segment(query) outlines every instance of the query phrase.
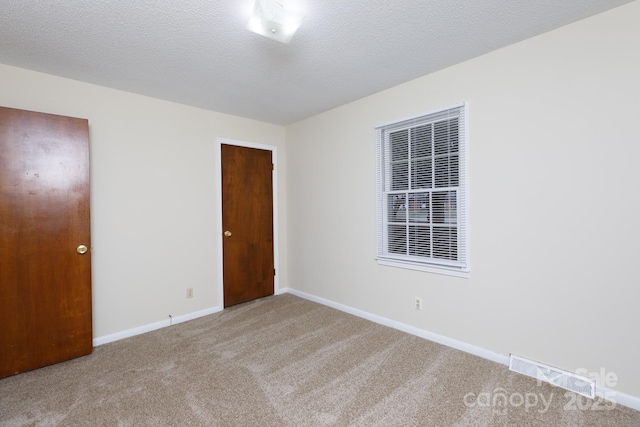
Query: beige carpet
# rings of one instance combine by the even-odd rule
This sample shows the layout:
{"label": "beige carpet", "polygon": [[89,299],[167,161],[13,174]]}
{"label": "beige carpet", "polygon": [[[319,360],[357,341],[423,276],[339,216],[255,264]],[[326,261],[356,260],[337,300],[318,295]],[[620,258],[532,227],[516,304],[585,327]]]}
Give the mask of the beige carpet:
{"label": "beige carpet", "polygon": [[227,309],[223,312],[96,348],[92,355],[0,380],[0,426],[568,426],[640,426],[640,413],[627,408],[575,398],[564,391],[508,371],[506,367],[338,311],[291,295],[283,295],[263,299]]}

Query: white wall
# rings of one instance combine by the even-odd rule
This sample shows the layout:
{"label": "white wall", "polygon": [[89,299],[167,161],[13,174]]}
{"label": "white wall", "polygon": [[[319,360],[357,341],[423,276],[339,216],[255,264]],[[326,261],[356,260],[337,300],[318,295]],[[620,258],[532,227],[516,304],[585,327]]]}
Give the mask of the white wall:
{"label": "white wall", "polygon": [[[90,131],[94,339],[168,320],[168,316],[180,317],[221,306],[217,292],[219,284],[217,227],[220,221],[216,206],[220,182],[215,173],[217,157],[215,138],[221,137],[278,147],[278,161],[283,165],[286,158],[283,127],[217,113],[12,67],[0,65],[0,105],[10,107],[89,119]],[[284,166],[279,168],[280,285],[286,288],[286,200]],[[194,299],[186,299],[186,287],[194,287]]]}
{"label": "white wall", "polygon": [[[619,376],[617,391],[640,397],[640,349],[637,328],[640,324],[638,264],[640,159],[640,134],[637,128],[640,110],[640,2],[635,2],[407,83],[287,127],[290,288],[507,355],[513,353],[572,371],[583,368],[596,373],[602,368]],[[468,102],[469,146],[471,273],[468,279],[380,266],[375,261],[375,126],[462,102]],[[415,295],[424,298],[424,311],[412,309]]]}

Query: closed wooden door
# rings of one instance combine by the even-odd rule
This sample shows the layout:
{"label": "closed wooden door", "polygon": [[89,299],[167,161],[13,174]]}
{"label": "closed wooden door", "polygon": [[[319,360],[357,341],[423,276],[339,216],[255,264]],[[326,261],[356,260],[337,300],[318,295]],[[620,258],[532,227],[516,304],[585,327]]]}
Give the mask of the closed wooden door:
{"label": "closed wooden door", "polygon": [[89,153],[87,120],[38,113],[0,107],[0,378],[91,353],[92,349],[91,272],[89,205]]}
{"label": "closed wooden door", "polygon": [[274,294],[273,198],[272,173],[273,169],[271,151],[223,144],[221,148],[222,182],[223,265],[224,307],[229,306]]}

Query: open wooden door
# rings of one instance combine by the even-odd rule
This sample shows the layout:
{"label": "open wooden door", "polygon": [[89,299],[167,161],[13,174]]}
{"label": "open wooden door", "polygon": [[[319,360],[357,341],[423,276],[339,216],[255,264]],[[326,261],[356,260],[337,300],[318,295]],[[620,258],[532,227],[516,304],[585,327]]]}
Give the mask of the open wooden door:
{"label": "open wooden door", "polygon": [[91,271],[89,201],[89,153],[87,120],[12,109],[0,107],[0,378],[88,354],[92,351]]}
{"label": "open wooden door", "polygon": [[272,153],[268,150],[221,144],[222,191],[223,259],[224,308],[236,304],[274,294],[274,274],[273,205]]}

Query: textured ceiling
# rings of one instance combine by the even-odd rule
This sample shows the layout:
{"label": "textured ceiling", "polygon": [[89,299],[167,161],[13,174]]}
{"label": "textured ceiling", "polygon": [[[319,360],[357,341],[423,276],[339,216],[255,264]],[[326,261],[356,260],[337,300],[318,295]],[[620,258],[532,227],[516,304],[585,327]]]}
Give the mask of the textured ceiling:
{"label": "textured ceiling", "polygon": [[38,71],[262,121],[285,125],[499,48],[629,2],[624,0],[279,0],[283,4],[304,12],[307,16],[288,46],[247,31],[245,27],[254,0],[123,0],[101,1],[75,0],[0,0],[0,63]]}

